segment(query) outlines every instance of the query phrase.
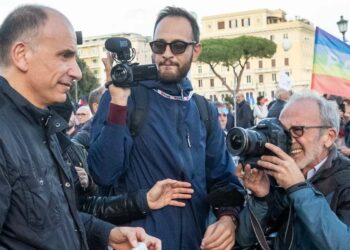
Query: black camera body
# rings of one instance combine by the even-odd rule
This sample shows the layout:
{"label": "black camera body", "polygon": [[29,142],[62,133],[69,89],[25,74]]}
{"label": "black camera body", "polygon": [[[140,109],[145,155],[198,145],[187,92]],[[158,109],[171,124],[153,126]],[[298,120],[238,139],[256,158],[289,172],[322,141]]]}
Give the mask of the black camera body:
{"label": "black camera body", "polygon": [[240,157],[240,161],[243,165],[250,164],[254,168],[258,168],[257,162],[262,155],[274,155],[271,151],[265,148],[265,143],[270,143],[275,145],[283,150],[284,152],[289,153],[291,146],[291,138],[289,133],[283,126],[278,119],[274,118],[266,118],[261,120],[257,125],[248,129],[237,127],[230,129],[226,137],[226,142],[228,150],[232,155]]}
{"label": "black camera body", "polygon": [[112,53],[113,58],[117,63],[111,70],[112,84],[119,87],[134,87],[138,85],[140,81],[151,80],[158,80],[158,69],[156,64],[139,65],[138,63],[130,63],[134,58],[136,54],[135,49],[131,47],[131,42],[127,38],[119,37],[114,37],[106,40],[105,44],[105,48]]}

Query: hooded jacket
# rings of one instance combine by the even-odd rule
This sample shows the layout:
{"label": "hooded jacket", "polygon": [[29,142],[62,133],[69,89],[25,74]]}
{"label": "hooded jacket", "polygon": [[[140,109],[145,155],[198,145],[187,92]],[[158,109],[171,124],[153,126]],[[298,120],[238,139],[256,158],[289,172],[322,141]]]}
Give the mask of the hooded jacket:
{"label": "hooded jacket", "polygon": [[[160,238],[163,243],[163,248],[168,250],[189,249],[200,249],[200,244],[206,228],[206,221],[209,209],[209,205],[206,199],[209,192],[222,187],[230,187],[234,189],[241,189],[241,185],[233,175],[233,162],[226,149],[224,133],[219,124],[216,108],[210,104],[211,132],[206,131],[205,124],[201,121],[199,112],[194,100],[190,98],[192,94],[192,87],[189,80],[185,79],[177,84],[167,84],[156,81],[141,82],[148,93],[149,99],[147,116],[137,137],[133,138],[127,125],[117,125],[106,122],[110,103],[110,95],[108,91],[103,95],[92,125],[92,142],[89,153],[88,161],[91,172],[97,184],[104,186],[111,186],[131,192],[141,189],[150,189],[157,181],[169,178],[177,180],[190,182],[194,191],[191,199],[186,201],[186,206],[182,208],[169,206],[153,211],[143,219],[134,221],[130,225],[143,227],[150,234]],[[129,98],[128,104],[129,118],[133,106],[132,99]]]}

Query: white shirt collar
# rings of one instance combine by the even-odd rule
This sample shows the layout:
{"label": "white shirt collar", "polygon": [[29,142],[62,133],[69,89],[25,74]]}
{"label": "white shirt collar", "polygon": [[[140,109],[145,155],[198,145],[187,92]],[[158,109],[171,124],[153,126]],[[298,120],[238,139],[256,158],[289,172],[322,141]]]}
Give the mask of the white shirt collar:
{"label": "white shirt collar", "polygon": [[323,164],[327,159],[329,157],[327,157],[325,158],[313,168],[308,171],[307,174],[307,180],[311,179],[316,173]]}

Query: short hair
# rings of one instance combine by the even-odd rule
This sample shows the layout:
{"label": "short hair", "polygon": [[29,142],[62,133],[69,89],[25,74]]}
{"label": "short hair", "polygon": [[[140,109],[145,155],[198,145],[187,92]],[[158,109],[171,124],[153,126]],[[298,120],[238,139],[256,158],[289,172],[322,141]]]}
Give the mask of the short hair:
{"label": "short hair", "polygon": [[53,10],[51,8],[39,5],[24,5],[17,8],[8,15],[3,22],[0,28],[0,65],[9,66],[10,62],[10,53],[12,44],[19,39],[24,39],[25,41],[29,41],[37,36],[41,26],[45,25],[48,19],[48,15],[47,10]]}
{"label": "short hair", "polygon": [[182,8],[171,6],[167,6],[159,12],[158,16],[155,23],[153,33],[154,34],[157,27],[160,22],[160,21],[166,17],[182,17],[186,19],[190,22],[192,29],[193,39],[194,41],[199,42],[199,38],[200,34],[199,27],[195,17],[190,13],[186,10]]}
{"label": "short hair", "polygon": [[340,119],[338,111],[337,105],[335,102],[327,100],[321,96],[314,92],[310,91],[304,91],[306,92],[295,94],[293,94],[291,98],[289,100],[285,105],[282,111],[280,116],[282,115],[284,111],[294,104],[301,101],[306,100],[314,101],[318,106],[319,108],[319,113],[322,125],[329,126],[333,128],[335,128],[337,133],[339,132],[340,123]]}
{"label": "short hair", "polygon": [[258,103],[263,99],[264,99],[264,96],[260,96],[262,95],[258,96],[256,100],[257,100],[257,104]]}
{"label": "short hair", "polygon": [[287,94],[290,95],[289,91],[285,89],[281,88],[277,88],[275,95],[277,99],[280,99],[283,94]]}
{"label": "short hair", "polygon": [[92,113],[94,114],[93,108],[93,104],[95,103],[99,104],[100,100],[101,97],[103,93],[104,87],[99,87],[93,90],[89,93],[88,102],[89,107]]}

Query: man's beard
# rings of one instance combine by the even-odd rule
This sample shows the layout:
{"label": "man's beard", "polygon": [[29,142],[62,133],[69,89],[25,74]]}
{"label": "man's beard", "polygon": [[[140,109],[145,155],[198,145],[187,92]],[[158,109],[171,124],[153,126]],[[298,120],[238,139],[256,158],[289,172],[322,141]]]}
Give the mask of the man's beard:
{"label": "man's beard", "polygon": [[[179,83],[182,79],[186,77],[191,67],[192,59],[192,55],[190,59],[185,64],[180,67],[181,66],[177,63],[171,61],[171,63],[170,65],[166,65],[166,60],[159,63],[158,68],[159,66],[159,80],[164,83],[173,84]],[[172,73],[170,74],[167,72],[162,72],[161,69],[162,66],[175,66],[177,69],[176,73]]]}

